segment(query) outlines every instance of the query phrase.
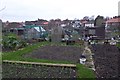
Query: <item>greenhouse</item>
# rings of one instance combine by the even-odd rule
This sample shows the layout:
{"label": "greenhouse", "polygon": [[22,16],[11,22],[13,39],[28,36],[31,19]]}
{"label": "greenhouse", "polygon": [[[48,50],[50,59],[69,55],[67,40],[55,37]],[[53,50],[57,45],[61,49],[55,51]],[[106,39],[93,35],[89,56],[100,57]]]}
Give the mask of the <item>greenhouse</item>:
{"label": "greenhouse", "polygon": [[41,26],[31,25],[26,25],[28,26],[24,26],[25,30],[25,39],[35,39],[42,38],[46,38],[48,34],[46,30]]}

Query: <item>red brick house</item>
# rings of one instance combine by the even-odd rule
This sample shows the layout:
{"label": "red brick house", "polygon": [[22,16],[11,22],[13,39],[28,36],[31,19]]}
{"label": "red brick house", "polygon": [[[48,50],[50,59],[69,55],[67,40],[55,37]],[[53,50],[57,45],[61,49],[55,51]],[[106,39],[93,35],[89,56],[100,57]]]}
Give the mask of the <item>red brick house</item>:
{"label": "red brick house", "polygon": [[120,32],[120,17],[115,17],[106,21],[106,36],[112,38],[113,37],[117,37],[118,34],[115,34]]}
{"label": "red brick house", "polygon": [[108,26],[120,26],[120,18],[114,18],[107,20],[106,23]]}

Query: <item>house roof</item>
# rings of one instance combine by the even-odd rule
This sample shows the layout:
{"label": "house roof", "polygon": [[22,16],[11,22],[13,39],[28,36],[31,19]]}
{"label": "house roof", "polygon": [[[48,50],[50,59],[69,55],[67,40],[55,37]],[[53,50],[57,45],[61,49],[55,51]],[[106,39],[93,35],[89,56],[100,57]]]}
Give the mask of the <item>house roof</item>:
{"label": "house roof", "polygon": [[47,22],[43,22],[44,25],[45,23],[45,25],[49,23]]}
{"label": "house roof", "polygon": [[8,23],[3,23],[3,28],[6,29],[15,29],[19,28],[19,29],[23,28],[23,24],[18,22],[10,22],[12,23],[6,22]]}
{"label": "house roof", "polygon": [[87,21],[82,21],[83,24],[89,22]]}
{"label": "house roof", "polygon": [[120,18],[113,18],[108,20],[107,19],[106,23],[111,23],[116,22],[120,22]]}

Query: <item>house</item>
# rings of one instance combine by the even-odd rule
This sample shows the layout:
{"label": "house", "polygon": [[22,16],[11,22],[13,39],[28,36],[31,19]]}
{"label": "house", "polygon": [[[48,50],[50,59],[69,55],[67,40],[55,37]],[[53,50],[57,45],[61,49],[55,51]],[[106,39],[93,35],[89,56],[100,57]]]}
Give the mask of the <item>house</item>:
{"label": "house", "polygon": [[84,24],[85,26],[86,27],[94,27],[94,20],[90,20],[92,21],[88,21]]}
{"label": "house", "polygon": [[114,26],[115,27],[120,26],[120,17],[116,18],[113,18],[106,21],[107,26]]}
{"label": "house", "polygon": [[84,25],[89,21],[85,20],[80,20],[82,26],[86,26]]}
{"label": "house", "polygon": [[71,20],[66,19],[62,21],[62,24],[66,25],[66,26],[70,24],[71,22]]}
{"label": "house", "polygon": [[16,34],[20,37],[23,38],[24,33],[24,29],[25,30],[23,26],[24,25],[23,21],[22,23],[18,22],[10,22],[6,21],[8,22],[3,23],[3,27],[2,30],[3,34],[11,33],[15,33]]}
{"label": "house", "polygon": [[80,20],[80,21],[82,25],[82,26],[87,27],[94,27],[94,20]]}
{"label": "house", "polygon": [[60,28],[62,24],[63,26],[61,19],[54,19],[56,20],[52,19],[49,21],[48,27],[50,31],[52,29],[59,26]]}
{"label": "house", "polygon": [[119,33],[120,35],[119,31],[120,33],[120,17],[115,17],[106,21],[106,36],[112,38],[113,37],[117,37],[119,35],[115,33]]}
{"label": "house", "polygon": [[81,23],[80,20],[76,19],[72,21],[72,27],[77,28],[81,27]]}

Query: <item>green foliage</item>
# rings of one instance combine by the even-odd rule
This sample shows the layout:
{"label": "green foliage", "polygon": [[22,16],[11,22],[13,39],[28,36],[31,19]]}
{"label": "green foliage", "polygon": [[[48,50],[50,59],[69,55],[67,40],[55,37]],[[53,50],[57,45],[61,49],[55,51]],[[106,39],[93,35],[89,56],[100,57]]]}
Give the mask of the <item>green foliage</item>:
{"label": "green foliage", "polygon": [[117,45],[120,49],[120,42],[118,42]]}
{"label": "green foliage", "polygon": [[19,39],[16,34],[9,33],[9,34],[3,36],[3,42],[2,40],[3,48],[7,49],[16,50],[18,49],[26,46],[26,42],[22,40]]}
{"label": "green foliage", "polygon": [[19,48],[22,48],[27,46],[26,42],[24,40],[20,40],[19,43]]}
{"label": "green foliage", "polygon": [[28,46],[22,49],[18,50],[14,52],[10,52],[2,53],[2,56],[3,60],[20,60],[25,59],[21,56],[28,53],[36,49],[41,46],[47,44],[44,42],[43,42],[33,45]]}

